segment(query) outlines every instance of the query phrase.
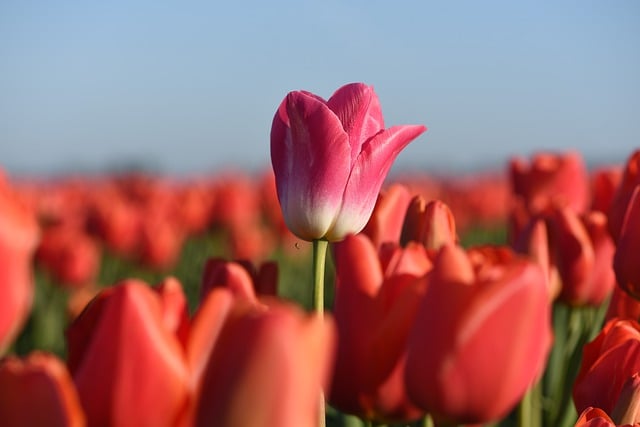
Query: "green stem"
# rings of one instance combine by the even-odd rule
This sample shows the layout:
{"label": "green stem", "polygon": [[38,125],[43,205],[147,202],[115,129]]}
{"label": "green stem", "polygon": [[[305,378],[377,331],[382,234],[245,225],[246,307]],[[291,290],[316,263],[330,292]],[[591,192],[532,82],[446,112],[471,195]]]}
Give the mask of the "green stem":
{"label": "green stem", "polygon": [[328,245],[328,240],[313,240],[313,263],[314,297],[313,301],[314,309],[318,314],[322,315],[324,308],[324,281],[326,257]]}
{"label": "green stem", "polygon": [[[314,283],[313,284],[313,304],[315,312],[320,316],[323,316],[324,308],[324,280],[326,257],[328,245],[328,240],[313,240],[313,260],[312,271]],[[326,417],[325,400],[322,391],[320,394],[320,400],[319,427],[325,427],[326,423]]]}

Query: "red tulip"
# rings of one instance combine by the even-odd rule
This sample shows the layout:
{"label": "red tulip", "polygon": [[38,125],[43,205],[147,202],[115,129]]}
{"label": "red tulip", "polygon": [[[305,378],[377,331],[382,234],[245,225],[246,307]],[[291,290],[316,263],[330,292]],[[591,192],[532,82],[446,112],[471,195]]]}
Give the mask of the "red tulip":
{"label": "red tulip", "polygon": [[225,287],[231,290],[235,296],[244,298],[253,302],[256,300],[256,294],[261,295],[265,295],[276,296],[277,292],[278,266],[276,262],[266,262],[261,265],[259,269],[249,262],[241,261],[232,262],[221,258],[209,258],[205,265],[202,279],[201,292],[201,298],[211,290],[217,287]]}
{"label": "red tulip", "polygon": [[635,372],[624,384],[620,394],[612,413],[612,418],[619,424],[640,425],[640,372]]}
{"label": "red tulip", "polygon": [[39,237],[39,231],[34,212],[27,207],[9,187],[0,174],[0,354],[3,354],[5,349],[13,340],[21,328],[29,313],[31,307],[34,289],[32,273],[32,259]]}
{"label": "red tulip", "polygon": [[454,244],[458,241],[454,216],[448,206],[439,200],[434,200],[427,202],[422,196],[416,196],[412,200],[407,210],[401,237],[402,244],[405,244],[409,241],[416,241],[423,244],[427,249],[438,249],[445,244],[449,243]]}
{"label": "red tulip", "polygon": [[626,214],[622,226],[617,243],[613,264],[618,284],[624,290],[636,299],[640,300],[640,267],[639,263],[640,259],[640,185],[638,185],[632,195],[629,201]]}
{"label": "red tulip", "polygon": [[605,322],[611,320],[614,318],[640,320],[640,301],[634,298],[626,292],[619,286],[614,286],[614,288],[607,311],[605,318]]}
{"label": "red tulip", "polygon": [[558,203],[563,206],[567,206],[580,214],[585,211],[589,205],[589,181],[587,171],[580,153],[571,151],[563,154],[540,153],[534,156],[529,165],[524,159],[514,158],[510,164],[510,175],[514,194],[523,198],[528,211],[534,213],[542,211],[551,203]]}
{"label": "red tulip", "polygon": [[[574,427],[618,427],[614,421],[602,410],[598,408],[589,407],[584,410],[581,414],[576,423]],[[621,427],[626,427],[624,426],[618,426]]]}
{"label": "red tulip", "polygon": [[168,327],[167,309],[163,308],[162,300],[147,284],[133,280],[129,280],[102,292],[71,325],[67,332],[68,346],[68,364],[80,396],[89,424],[93,426],[175,426],[185,415],[191,398],[190,379],[184,352],[178,339]]}
{"label": "red tulip", "polygon": [[640,149],[633,152],[628,159],[624,169],[621,181],[613,197],[610,208],[608,212],[609,226],[609,230],[615,241],[617,241],[624,222],[628,206],[635,189],[640,183]]}
{"label": "red tulip", "polygon": [[330,317],[307,316],[294,306],[272,301],[269,305],[260,307],[243,305],[237,306],[229,315],[206,367],[196,413],[196,426],[242,427],[246,426],[261,427],[277,426],[282,427],[316,426],[320,418],[320,393],[327,380],[331,365],[334,343],[334,330]]}
{"label": "red tulip", "polygon": [[55,280],[64,286],[73,287],[81,287],[89,285],[95,281],[99,273],[101,256],[100,248],[96,240],[77,227],[63,225],[50,227],[44,231],[42,240],[36,254],[37,261],[51,273]]}
{"label": "red tulip", "polygon": [[593,172],[592,177],[592,201],[591,210],[595,210],[606,213],[610,211],[613,199],[622,178],[622,169],[618,166],[611,166],[613,167],[600,168]]}
{"label": "red tulip", "polygon": [[410,125],[385,128],[378,98],[371,87],[361,83],[353,83],[339,88],[328,101],[308,92],[298,91],[289,93],[280,105],[274,117],[271,132],[271,156],[279,200],[287,225],[292,232],[304,240],[326,239],[330,241],[342,240],[347,234],[360,232],[369,219],[384,180],[396,157],[404,147],[426,130],[424,126]]}
{"label": "red tulip", "polygon": [[581,412],[591,406],[603,409],[606,413],[611,414],[619,399],[625,382],[634,374],[640,370],[640,324],[633,320],[627,320],[613,319],[606,324],[598,336],[592,341],[584,346],[582,362],[573,389],[573,398],[577,411]]}
{"label": "red tulip", "polygon": [[3,426],[8,427],[42,426],[57,427],[81,427],[86,425],[85,419],[75,387],[64,363],[52,355],[39,352],[34,352],[23,360],[13,357],[8,357],[0,362],[0,411]]}
{"label": "red tulip", "polygon": [[419,406],[431,414],[436,422],[481,423],[502,418],[521,398],[543,371],[551,343],[551,310],[543,272],[535,263],[514,256],[507,248],[485,248],[470,250],[467,255],[461,248],[448,244],[441,249],[427,278],[427,290],[422,300],[409,341],[405,378],[410,398]]}
{"label": "red tulip", "polygon": [[362,233],[368,236],[377,248],[386,242],[398,242],[400,237],[407,208],[411,200],[409,190],[403,185],[399,184],[395,184],[380,192],[371,216]]}
{"label": "red tulip", "polygon": [[412,242],[405,248],[400,248],[397,243],[385,245],[382,254],[378,254],[372,242],[364,235],[349,236],[335,247],[336,289],[334,312],[339,336],[337,357],[329,400],[332,405],[343,411],[356,414],[364,418],[380,421],[407,421],[419,418],[424,412],[409,401],[404,384],[404,371],[407,338],[414,321],[419,301],[425,290],[424,276],[432,266],[424,247]]}

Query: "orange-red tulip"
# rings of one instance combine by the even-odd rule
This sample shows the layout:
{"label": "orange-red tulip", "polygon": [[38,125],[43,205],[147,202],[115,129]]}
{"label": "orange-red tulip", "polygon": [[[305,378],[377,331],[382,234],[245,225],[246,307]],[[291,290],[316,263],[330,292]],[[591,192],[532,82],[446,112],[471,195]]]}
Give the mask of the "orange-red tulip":
{"label": "orange-red tulip", "polygon": [[445,244],[449,243],[454,244],[458,241],[454,216],[448,206],[440,200],[434,200],[427,202],[422,196],[417,196],[412,199],[410,204],[407,209],[401,236],[401,242],[403,245],[411,241],[415,241],[421,243],[428,249],[438,249]]}
{"label": "orange-red tulip", "polygon": [[574,426],[575,427],[627,427],[625,426],[618,426],[602,409],[590,407],[584,410],[580,415]]}
{"label": "orange-red tulip", "polygon": [[8,357],[0,362],[0,410],[1,424],[6,427],[46,426],[51,427],[82,427],[86,425],[85,419],[75,387],[65,365],[56,356],[40,352],[34,352],[23,360],[15,357]]}
{"label": "orange-red tulip", "polygon": [[134,280],[128,280],[102,292],[71,325],[67,332],[68,344],[68,364],[78,391],[89,424],[93,426],[175,426],[185,415],[191,399],[190,380],[184,351],[177,337],[167,326],[170,321],[162,304],[162,299],[145,283]]}
{"label": "orange-red tulip", "polygon": [[624,222],[629,202],[635,189],[640,183],[640,148],[633,153],[629,157],[624,168],[622,178],[613,198],[608,214],[609,224],[609,230],[615,241],[617,241]]}
{"label": "orange-red tulip", "polygon": [[217,287],[225,287],[230,289],[234,295],[253,301],[256,301],[256,294],[261,295],[277,296],[278,267],[276,262],[266,262],[262,264],[257,268],[251,263],[247,261],[228,261],[222,258],[215,257],[207,260],[204,268],[201,286],[201,298],[211,290]]}
{"label": "orange-red tulip", "polygon": [[425,283],[422,279],[432,266],[424,247],[414,242],[403,248],[390,244],[384,245],[383,254],[379,255],[373,243],[364,235],[349,236],[335,246],[336,288],[334,311],[339,337],[337,357],[329,400],[332,405],[343,411],[356,414],[364,418],[380,421],[407,421],[419,418],[424,413],[409,401],[404,384],[404,371],[407,337],[413,324],[419,301],[425,290]]}
{"label": "orange-red tulip", "polygon": [[640,191],[640,185],[638,185],[631,196],[619,236],[617,243],[613,264],[617,281],[620,287],[636,299],[640,300]]}
{"label": "orange-red tulip", "polygon": [[401,184],[395,184],[381,191],[379,195],[369,221],[362,232],[368,236],[377,248],[386,242],[398,242],[400,237],[407,208],[411,200],[411,196],[407,187]]}
{"label": "orange-red tulip", "polygon": [[606,413],[611,414],[619,399],[624,384],[631,376],[640,371],[640,325],[637,321],[614,319],[606,323],[598,336],[592,341],[584,346],[582,362],[573,389],[573,398],[577,411],[581,412],[591,406],[603,409]]}
{"label": "orange-red tulip", "polygon": [[317,426],[320,418],[320,404],[321,390],[326,384],[333,357],[334,339],[334,327],[329,317],[323,319],[315,315],[307,316],[294,306],[279,302],[271,301],[268,306],[237,306],[228,316],[206,368],[196,412],[195,426],[243,427],[284,427]]}
{"label": "orange-red tulip", "polygon": [[4,353],[5,348],[11,343],[21,328],[31,308],[34,289],[32,273],[32,259],[39,237],[39,231],[34,212],[22,202],[0,175],[0,354]]}
{"label": "orange-red tulip", "polygon": [[531,163],[527,163],[525,159],[517,158],[512,159],[510,163],[510,174],[513,193],[523,198],[527,210],[532,213],[536,213],[545,209],[550,204],[555,203],[568,207],[579,213],[584,212],[588,207],[590,202],[589,179],[586,167],[581,155],[577,152],[572,151],[561,154],[549,153],[540,153],[532,157]]}
{"label": "orange-red tulip", "polygon": [[410,398],[419,406],[431,414],[436,422],[481,423],[502,418],[523,396],[526,390],[535,383],[544,368],[552,339],[551,314],[544,274],[537,264],[516,256],[506,248],[482,248],[470,250],[468,254],[460,248],[449,244],[442,247],[428,276],[427,290],[422,300],[409,341],[405,378]]}

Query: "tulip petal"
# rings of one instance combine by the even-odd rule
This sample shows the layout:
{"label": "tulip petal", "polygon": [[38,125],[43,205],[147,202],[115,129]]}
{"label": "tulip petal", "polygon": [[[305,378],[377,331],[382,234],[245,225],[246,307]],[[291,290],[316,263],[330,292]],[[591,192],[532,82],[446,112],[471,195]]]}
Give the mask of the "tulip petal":
{"label": "tulip petal", "polygon": [[336,115],[318,98],[302,92],[293,92],[286,97],[286,117],[281,105],[274,118],[271,135],[271,156],[276,178],[276,186],[285,221],[289,229],[300,238],[310,240],[323,238],[334,220],[339,210],[350,169],[350,149],[348,137]]}
{"label": "tulip petal", "polygon": [[366,85],[362,83],[353,83],[340,87],[327,102],[327,106],[335,113],[340,120],[345,131],[348,135],[351,146],[351,166],[355,162],[361,150],[363,144],[371,137],[384,129],[384,122],[380,105],[379,100],[372,87]]}
{"label": "tulip petal", "polygon": [[363,145],[363,149],[355,164],[347,181],[341,208],[336,221],[327,237],[330,240],[338,239],[350,232],[355,233],[360,231],[366,224],[375,205],[379,191],[395,159],[402,149],[427,129],[423,125],[406,125],[404,126],[394,126],[379,133]]}

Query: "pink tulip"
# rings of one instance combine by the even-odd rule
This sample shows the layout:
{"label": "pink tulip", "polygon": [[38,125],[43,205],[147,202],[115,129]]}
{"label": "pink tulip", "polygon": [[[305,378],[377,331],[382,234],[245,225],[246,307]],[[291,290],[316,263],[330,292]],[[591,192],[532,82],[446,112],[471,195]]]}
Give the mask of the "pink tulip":
{"label": "pink tulip", "polygon": [[517,257],[506,248],[478,248],[467,251],[447,243],[441,249],[427,278],[427,290],[423,298],[409,339],[405,378],[410,399],[431,414],[436,422],[482,423],[503,418],[523,396],[526,390],[533,385],[543,371],[552,340],[551,321],[551,307],[542,270],[534,263]]}
{"label": "pink tulip", "polygon": [[82,410],[76,389],[64,363],[54,356],[36,351],[23,360],[13,357],[8,357],[0,362],[0,404],[1,424],[5,427],[43,426],[56,427],[81,427],[86,425],[84,414]]}
{"label": "pink tulip", "polygon": [[426,130],[425,126],[417,125],[396,126],[385,129],[379,101],[372,87],[358,82],[340,87],[328,101],[306,91],[297,91],[289,93],[280,105],[273,120],[271,132],[271,159],[276,178],[278,196],[286,224],[293,233],[305,240],[326,239],[330,241],[342,240],[347,234],[360,232],[369,219],[384,180],[396,157],[404,147]]}

